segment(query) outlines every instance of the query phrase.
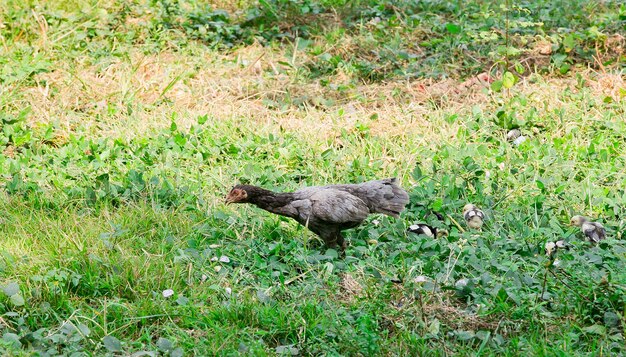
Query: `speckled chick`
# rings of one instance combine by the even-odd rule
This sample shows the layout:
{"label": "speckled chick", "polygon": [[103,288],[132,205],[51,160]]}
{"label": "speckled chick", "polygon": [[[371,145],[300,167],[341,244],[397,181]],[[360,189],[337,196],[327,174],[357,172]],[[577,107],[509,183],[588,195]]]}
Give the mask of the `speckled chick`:
{"label": "speckled chick", "polygon": [[580,227],[582,232],[589,241],[593,243],[597,243],[601,240],[606,239],[606,231],[602,224],[595,222],[590,221],[587,217],[576,215],[571,218],[570,223],[572,225]]}
{"label": "speckled chick", "polygon": [[569,250],[569,246],[564,240],[560,240],[555,242],[550,241],[546,242],[545,247],[545,249],[546,255],[552,259],[558,250]]}
{"label": "speckled chick", "polygon": [[426,224],[418,223],[420,224],[414,224],[409,227],[407,231],[411,233],[425,235],[432,238],[440,238],[448,236],[448,231],[444,230],[438,230],[437,228],[430,226]]}
{"label": "speckled chick", "polygon": [[463,209],[463,216],[466,221],[468,226],[473,229],[481,229],[485,216],[483,211],[476,206],[472,204],[466,204]]}

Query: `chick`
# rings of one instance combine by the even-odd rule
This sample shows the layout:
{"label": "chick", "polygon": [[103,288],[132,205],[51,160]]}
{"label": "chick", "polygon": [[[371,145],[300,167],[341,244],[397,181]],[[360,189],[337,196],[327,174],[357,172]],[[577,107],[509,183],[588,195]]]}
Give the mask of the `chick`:
{"label": "chick", "polygon": [[472,204],[466,204],[463,209],[463,215],[469,227],[475,229],[481,229],[485,216],[483,211],[476,206]]}
{"label": "chick", "polygon": [[558,240],[560,241],[555,242],[555,245],[557,249],[565,250],[569,250],[570,246],[563,240]]}
{"label": "chick", "polygon": [[545,247],[546,256],[550,257],[548,258],[553,258],[557,251],[562,250],[567,250],[570,248],[564,240],[560,240],[555,242],[550,241],[546,242]]}
{"label": "chick", "polygon": [[556,251],[556,243],[554,242],[550,242],[550,241],[545,244],[545,248],[546,254],[548,257],[552,257],[553,253],[557,252]]}
{"label": "chick", "polygon": [[513,141],[518,138],[522,136],[522,134],[521,130],[517,129],[512,129],[507,133],[506,137],[508,141]]}
{"label": "chick", "polygon": [[420,224],[415,224],[411,225],[407,231],[411,233],[425,235],[432,238],[440,238],[448,236],[448,231],[444,230],[439,230],[433,227],[426,224]]}
{"label": "chick", "polygon": [[570,219],[570,225],[572,225],[580,227],[582,232],[587,238],[591,243],[597,243],[601,240],[605,239],[606,235],[606,231],[602,224],[595,222],[590,221],[587,217],[576,215]]}

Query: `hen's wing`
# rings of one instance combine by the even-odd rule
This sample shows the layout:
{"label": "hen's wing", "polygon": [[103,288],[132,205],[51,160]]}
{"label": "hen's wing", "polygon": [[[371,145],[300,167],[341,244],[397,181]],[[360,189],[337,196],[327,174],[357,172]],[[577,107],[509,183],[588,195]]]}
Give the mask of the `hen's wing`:
{"label": "hen's wing", "polygon": [[365,182],[360,184],[342,185],[333,185],[327,187],[334,189],[348,192],[362,200],[368,206],[370,213],[382,213],[396,218],[399,214],[409,202],[409,197],[406,191],[399,186],[396,178],[385,179]]}
{"label": "hen's wing", "polygon": [[303,199],[295,201],[291,204],[298,210],[301,223],[308,222],[312,222],[318,224],[341,225],[349,223],[354,223],[358,224],[366,218],[370,212],[368,206],[359,198],[347,192],[330,188],[322,188],[310,189],[299,191]]}

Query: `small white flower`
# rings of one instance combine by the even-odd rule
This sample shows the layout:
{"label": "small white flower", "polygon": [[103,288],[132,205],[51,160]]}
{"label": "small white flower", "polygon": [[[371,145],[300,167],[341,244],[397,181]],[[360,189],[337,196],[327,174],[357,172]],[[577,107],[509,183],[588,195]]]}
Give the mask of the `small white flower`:
{"label": "small white flower", "polygon": [[463,289],[469,284],[469,280],[467,278],[463,278],[461,279],[460,279],[455,283],[455,287],[458,289]]}
{"label": "small white flower", "polygon": [[486,179],[490,178],[491,174],[490,171],[486,170],[485,173],[485,178],[488,178]]}
{"label": "small white flower", "polygon": [[557,261],[556,259],[553,263],[553,266],[557,267],[561,265],[561,261],[557,259]]}
{"label": "small white flower", "polygon": [[372,220],[372,224],[376,226],[378,226],[380,223],[380,221],[375,219],[376,220]]}
{"label": "small white flower", "polygon": [[212,244],[208,246],[210,247],[208,248],[215,249],[219,247],[221,246],[218,244]]}
{"label": "small white flower", "polygon": [[226,287],[225,290],[225,291],[229,296],[232,292],[232,289],[230,287]]}
{"label": "small white flower", "polygon": [[208,278],[209,277],[205,274],[202,274],[201,278],[201,282],[205,282]]}
{"label": "small white flower", "polygon": [[171,289],[167,289],[162,292],[163,297],[168,298],[174,295],[174,291]]}
{"label": "small white flower", "polygon": [[214,268],[214,269],[216,272],[220,272],[222,268],[220,265],[216,265]]}
{"label": "small white flower", "polygon": [[225,263],[229,263],[230,261],[230,259],[226,256],[221,256],[219,259],[220,262]]}
{"label": "small white flower", "polygon": [[218,257],[215,256],[211,258],[211,262],[215,262],[218,261]]}
{"label": "small white flower", "polygon": [[414,282],[417,283],[423,283],[428,281],[428,278],[425,276],[422,275],[415,277]]}
{"label": "small white flower", "polygon": [[505,165],[504,163],[500,163],[498,166],[498,167],[500,170],[504,170],[506,166]]}

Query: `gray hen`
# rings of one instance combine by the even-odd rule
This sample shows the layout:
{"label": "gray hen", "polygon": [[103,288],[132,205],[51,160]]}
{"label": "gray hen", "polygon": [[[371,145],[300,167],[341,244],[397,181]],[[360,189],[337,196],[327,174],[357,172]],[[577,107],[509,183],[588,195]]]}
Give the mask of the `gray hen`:
{"label": "gray hen", "polygon": [[307,187],[291,193],[276,193],[256,186],[246,185],[236,185],[226,197],[226,203],[250,203],[269,212],[292,218],[312,231],[322,238],[328,246],[333,247],[339,245],[341,249],[345,249],[345,241],[340,231],[358,226],[371,213],[382,213],[396,218],[409,201],[408,193],[399,186],[395,178],[391,178],[355,184],[351,184]]}

